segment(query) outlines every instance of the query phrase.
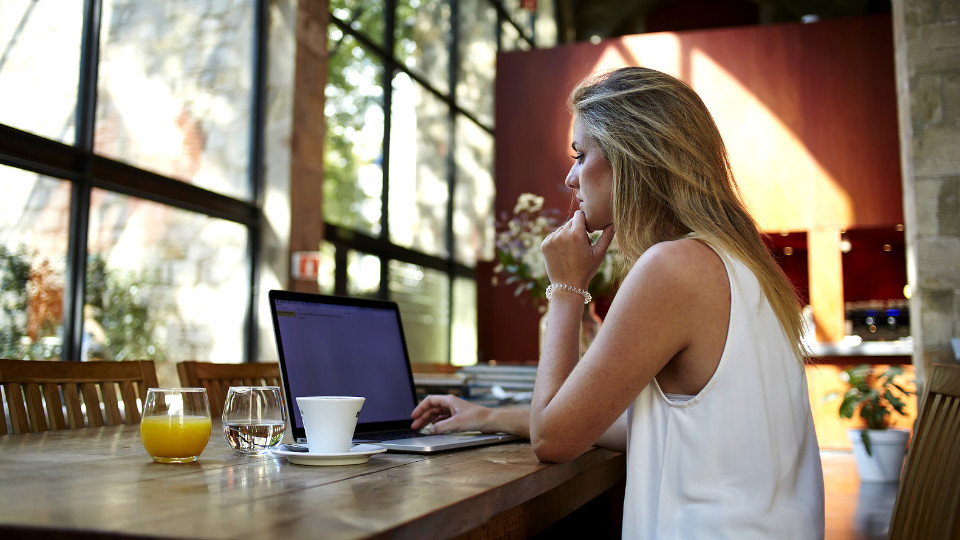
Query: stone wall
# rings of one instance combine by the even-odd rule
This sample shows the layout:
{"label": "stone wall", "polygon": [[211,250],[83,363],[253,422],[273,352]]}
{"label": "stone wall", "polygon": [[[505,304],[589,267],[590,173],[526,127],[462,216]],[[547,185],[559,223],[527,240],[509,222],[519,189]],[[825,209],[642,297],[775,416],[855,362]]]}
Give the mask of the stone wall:
{"label": "stone wall", "polygon": [[893,18],[906,230],[908,281],[912,289],[911,307],[914,348],[913,360],[919,380],[924,381],[932,363],[955,361],[950,344],[951,337],[960,337],[960,0],[893,0]]}

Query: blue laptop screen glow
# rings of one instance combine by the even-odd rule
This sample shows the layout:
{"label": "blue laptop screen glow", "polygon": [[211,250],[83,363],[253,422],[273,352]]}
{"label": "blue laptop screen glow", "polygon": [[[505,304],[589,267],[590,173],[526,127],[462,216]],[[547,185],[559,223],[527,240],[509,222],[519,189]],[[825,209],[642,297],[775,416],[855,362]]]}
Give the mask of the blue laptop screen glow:
{"label": "blue laptop screen glow", "polygon": [[[285,361],[287,381],[292,396],[333,395],[366,397],[359,419],[360,423],[409,420],[409,414],[416,405],[415,396],[411,390],[408,364],[402,339],[399,317],[393,309],[337,305],[281,300],[275,300],[279,333]],[[300,414],[294,403],[295,425],[302,425]]]}

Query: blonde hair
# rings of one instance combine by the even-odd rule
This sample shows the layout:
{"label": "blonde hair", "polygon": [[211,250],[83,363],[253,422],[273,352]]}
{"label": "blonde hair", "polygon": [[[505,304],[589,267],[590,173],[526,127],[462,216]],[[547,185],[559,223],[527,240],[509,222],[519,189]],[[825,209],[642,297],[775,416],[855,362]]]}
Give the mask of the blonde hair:
{"label": "blonde hair", "polygon": [[742,202],[719,130],[702,100],[688,85],[672,76],[647,68],[627,66],[582,81],[571,94],[570,103],[574,115],[584,133],[596,141],[610,162],[613,176],[613,218],[619,250],[631,264],[654,244],[687,236],[698,238],[736,257],[752,270],[800,359],[806,356],[802,335],[803,322],[797,292],[772,257],[761,236],[757,225]]}

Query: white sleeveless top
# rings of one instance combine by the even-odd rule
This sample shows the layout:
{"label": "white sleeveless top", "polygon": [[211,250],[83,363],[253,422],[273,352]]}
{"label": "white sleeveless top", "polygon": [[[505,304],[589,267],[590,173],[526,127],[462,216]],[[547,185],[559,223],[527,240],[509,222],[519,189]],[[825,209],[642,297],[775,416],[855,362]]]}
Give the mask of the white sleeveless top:
{"label": "white sleeveless top", "polygon": [[624,508],[623,537],[643,539],[807,539],[824,537],[824,499],[821,461],[812,419],[804,371],[753,273],[741,262],[722,253],[731,288],[730,318],[726,344],[715,374],[700,393],[685,402],[674,402],[666,397],[655,380],[644,389],[628,409],[627,481]]}

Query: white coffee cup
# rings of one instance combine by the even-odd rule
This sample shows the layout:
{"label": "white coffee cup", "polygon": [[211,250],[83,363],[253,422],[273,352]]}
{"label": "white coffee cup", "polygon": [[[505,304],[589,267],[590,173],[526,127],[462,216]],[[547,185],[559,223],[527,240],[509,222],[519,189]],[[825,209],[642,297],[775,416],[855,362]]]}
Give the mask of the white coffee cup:
{"label": "white coffee cup", "polygon": [[296,398],[305,429],[308,449],[310,453],[328,454],[349,452],[353,436],[361,409],[365,401],[365,397],[331,396],[309,396]]}

